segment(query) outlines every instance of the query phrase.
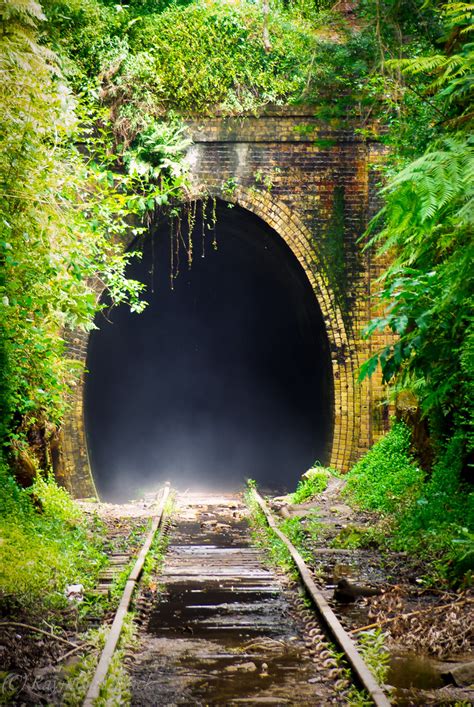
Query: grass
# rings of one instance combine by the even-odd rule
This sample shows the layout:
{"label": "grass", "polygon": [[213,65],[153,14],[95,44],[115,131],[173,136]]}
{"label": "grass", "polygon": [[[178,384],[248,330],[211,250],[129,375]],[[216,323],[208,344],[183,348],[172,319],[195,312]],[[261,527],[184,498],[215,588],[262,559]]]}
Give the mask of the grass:
{"label": "grass", "polygon": [[250,512],[249,523],[251,528],[252,540],[258,547],[262,549],[270,563],[281,568],[290,575],[293,579],[297,579],[297,572],[294,563],[288,550],[284,544],[269,526],[265,517],[259,506],[255,500],[252,493],[252,488],[255,488],[255,483],[251,479],[248,483],[249,488],[245,495],[245,501]]}
{"label": "grass", "polygon": [[295,492],[290,495],[290,501],[294,504],[298,504],[303,503],[312,499],[319,494],[326,490],[332,471],[320,466],[316,466],[305,473],[308,474],[299,481]]}
{"label": "grass", "polygon": [[[456,586],[468,586],[472,584],[474,572],[474,495],[470,486],[462,480],[461,455],[462,438],[455,435],[438,452],[437,459],[430,475],[425,474],[416,463],[411,452],[411,432],[403,422],[395,422],[387,435],[374,445],[347,475],[347,483],[344,492],[349,502],[359,508],[378,512],[386,535],[374,531],[377,539],[390,549],[407,552],[428,562],[429,571],[424,581],[429,584],[439,582]],[[358,538],[347,538],[348,546]]]}
{"label": "grass", "polygon": [[403,423],[399,422],[394,424],[390,432],[372,447],[369,451],[352,469],[346,477],[347,481],[344,493],[352,502],[366,510],[375,510],[383,514],[390,514],[399,513],[402,507],[408,507],[419,493],[424,481],[425,474],[415,462],[410,452],[411,436],[410,429]]}
{"label": "grass", "polygon": [[[97,629],[90,630],[83,637],[90,647],[86,655],[79,661],[73,664],[66,676],[61,702],[66,707],[78,707],[82,705],[110,630],[108,626],[104,625]],[[101,688],[99,697],[94,704],[98,707],[105,707],[109,705],[125,705],[130,704],[131,695],[130,688],[130,678],[123,664],[125,651],[136,643],[136,631],[132,614],[128,614],[125,618],[118,647],[113,656],[108,674]]]}
{"label": "grass", "polygon": [[79,507],[64,489],[60,488],[51,477],[45,479],[38,476],[31,488],[26,490],[19,487],[9,473],[6,464],[1,464],[0,469],[0,594],[4,607],[40,613],[66,607],[65,589],[68,584],[82,583],[86,589],[94,585],[101,570],[107,562],[101,538],[102,527],[97,519],[88,522]]}

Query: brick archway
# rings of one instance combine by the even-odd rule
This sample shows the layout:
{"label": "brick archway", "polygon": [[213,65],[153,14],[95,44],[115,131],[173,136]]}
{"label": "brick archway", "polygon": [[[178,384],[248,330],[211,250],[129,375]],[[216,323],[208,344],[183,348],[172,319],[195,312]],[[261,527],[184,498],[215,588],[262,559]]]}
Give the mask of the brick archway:
{"label": "brick archway", "polygon": [[[381,264],[373,262],[369,253],[363,252],[358,239],[374,206],[376,175],[369,174],[369,165],[378,159],[378,146],[369,145],[346,131],[337,132],[319,127],[311,110],[293,108],[273,109],[262,115],[238,119],[213,118],[189,126],[193,143],[188,153],[191,188],[187,198],[190,202],[206,195],[234,203],[258,216],[281,237],[299,261],[312,287],[324,320],[330,348],[334,398],[332,443],[329,457],[330,465],[344,472],[386,427],[387,421],[380,404],[384,397],[384,390],[378,378],[360,385],[356,381],[358,366],[371,352],[369,343],[361,338],[360,331],[373,315],[377,306],[372,284],[380,272]],[[89,462],[83,416],[84,379],[72,393],[70,413],[63,425],[60,457],[55,470],[59,480],[76,496],[83,497],[96,494]],[[86,364],[88,334],[75,331],[69,338],[69,356]],[[345,271],[344,293],[337,281],[337,272],[331,264],[331,253],[339,248]],[[321,134],[328,146],[320,147],[315,140]],[[337,213],[337,194],[342,195],[342,209]],[[296,129],[304,122],[305,131]]]}
{"label": "brick archway", "polygon": [[[330,348],[333,380],[334,404],[333,414],[334,424],[329,458],[331,467],[346,469],[353,454],[353,441],[356,437],[355,423],[356,419],[348,404],[358,399],[358,390],[354,383],[354,368],[351,356],[341,358],[341,353],[350,351],[351,345],[345,326],[342,314],[328,283],[325,279],[321,264],[311,243],[311,235],[296,215],[292,215],[286,206],[266,194],[257,194],[242,187],[234,190],[232,197],[215,188],[204,191],[206,197],[217,198],[225,202],[232,203],[251,212],[260,218],[284,240],[302,267],[312,287],[324,320]],[[62,434],[62,462],[59,474],[63,483],[75,496],[84,497],[97,495],[88,455],[86,433],[84,422],[84,375],[73,396],[71,410],[64,424]],[[85,365],[89,335],[78,331],[70,341],[70,352]],[[203,192],[199,190],[189,194],[189,201],[203,199]]]}

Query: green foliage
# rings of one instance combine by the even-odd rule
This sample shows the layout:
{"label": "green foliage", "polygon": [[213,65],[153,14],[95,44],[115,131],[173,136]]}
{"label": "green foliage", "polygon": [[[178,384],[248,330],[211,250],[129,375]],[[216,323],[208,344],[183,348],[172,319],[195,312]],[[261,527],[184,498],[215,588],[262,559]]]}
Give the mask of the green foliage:
{"label": "green foliage", "polygon": [[58,486],[51,475],[46,479],[38,475],[33,484],[28,491],[32,498],[39,506],[41,513],[44,518],[61,522],[66,525],[74,526],[80,523],[83,518],[83,515],[80,509],[65,489]]}
{"label": "green foliage", "polygon": [[[472,303],[474,299],[472,218],[473,209],[474,143],[470,135],[472,120],[472,86],[474,47],[468,40],[473,26],[472,4],[450,2],[444,5],[441,14],[445,44],[444,53],[429,51],[422,55],[390,62],[390,66],[399,71],[399,84],[406,74],[410,83],[424,77],[423,99],[433,110],[431,131],[423,152],[394,172],[382,192],[386,204],[370,226],[371,245],[378,245],[380,254],[390,254],[391,264],[382,277],[380,297],[385,314],[372,322],[366,331],[367,337],[388,327],[397,335],[396,340],[379,351],[362,367],[361,376],[370,375],[380,363],[384,379],[398,389],[408,387],[419,399],[421,408],[441,449],[460,429],[465,439],[458,452],[465,461],[473,448],[474,337],[472,326]],[[419,115],[407,116],[419,122]]]}
{"label": "green foliage", "polygon": [[256,545],[262,549],[267,556],[270,563],[280,567],[286,572],[293,576],[297,576],[296,570],[293,561],[289,552],[285,545],[269,526],[265,517],[254,497],[252,489],[256,487],[252,479],[247,482],[248,489],[245,494],[245,501],[250,512],[249,521],[252,531],[252,539]]}
{"label": "green foliage", "polygon": [[30,491],[21,490],[11,477],[5,464],[1,464],[0,474],[2,492],[0,498],[1,505],[0,530],[2,541],[0,545],[0,593],[4,606],[20,606],[24,609],[38,612],[65,605],[65,589],[67,584],[81,583],[87,588],[93,585],[106,560],[100,541],[94,536],[81,511],[64,490],[59,488],[52,479],[45,480],[38,478]]}
{"label": "green foliage", "polygon": [[[390,126],[388,141],[395,149],[388,182],[382,191],[385,204],[369,228],[370,243],[391,263],[380,280],[380,300],[384,313],[367,327],[366,336],[388,329],[396,336],[361,367],[361,377],[372,374],[380,364],[384,381],[390,384],[394,393],[407,388],[416,396],[430,429],[436,459],[430,476],[423,484],[408,484],[405,495],[401,486],[401,513],[387,506],[378,489],[383,488],[375,473],[370,476],[363,460],[355,469],[351,488],[360,503],[394,514],[393,545],[432,558],[440,574],[456,582],[468,577],[473,557],[468,545],[473,526],[471,487],[461,481],[467,477],[473,449],[474,339],[472,313],[474,294],[472,264],[474,145],[471,135],[474,46],[470,40],[474,24],[473,3],[446,2],[441,8],[426,2],[425,9],[432,15],[431,40],[409,46],[413,51],[394,57],[385,65],[395,90],[390,93],[401,110]],[[366,457],[370,462],[380,452],[383,469],[390,453],[376,445]],[[376,489],[371,493],[367,481],[374,481]]]}
{"label": "green foliage", "polygon": [[[252,109],[270,102],[278,102],[299,97],[305,91],[307,67],[310,63],[315,41],[311,33],[283,22],[278,12],[272,13],[269,25],[271,49],[266,52],[262,39],[264,22],[261,8],[253,3],[194,2],[185,7],[173,6],[161,13],[157,12],[143,16],[130,27],[127,46],[123,48],[120,65],[114,77],[112,90],[120,113],[135,111],[141,106],[158,114],[173,108],[183,114],[200,113],[212,107],[232,113]],[[112,57],[109,67],[118,60]]]}
{"label": "green foliage", "polygon": [[[426,556],[440,554],[445,565],[446,561],[455,575],[457,563],[463,564],[464,571],[470,569],[467,565],[469,550],[469,545],[456,541],[463,538],[468,539],[474,528],[474,494],[461,479],[463,435],[458,433],[449,443],[435,464],[431,476],[422,487],[411,510],[399,519],[394,545],[403,549],[423,552]],[[471,556],[470,570],[474,569]]]}
{"label": "green foliage", "polygon": [[388,519],[390,533],[384,537],[381,531],[374,531],[377,540],[386,544],[393,549],[405,551],[421,556],[431,562],[431,578],[448,579],[454,583],[469,582],[474,566],[474,554],[472,544],[472,530],[474,526],[474,495],[468,485],[462,481],[462,449],[464,441],[462,431],[447,444],[443,452],[439,454],[430,477],[426,478],[414,462],[410,452],[410,431],[403,422],[396,422],[386,436],[372,447],[347,475],[346,495],[361,508],[377,511]]}
{"label": "green foliage", "polygon": [[[379,629],[363,632],[358,635],[359,649],[364,661],[372,673],[378,684],[383,685],[385,682],[388,674],[390,662],[390,653],[385,646],[386,635]],[[365,691],[359,691],[356,686],[352,686],[349,691],[347,697],[347,705],[350,707],[370,707],[373,703]],[[343,673],[347,680],[351,683],[351,671],[347,669],[343,669]]]}
{"label": "green foliage", "polygon": [[363,508],[390,514],[399,513],[404,504],[410,503],[420,490],[425,475],[415,463],[410,453],[411,433],[407,426],[402,422],[396,422],[388,434],[375,444],[369,451],[353,468],[347,476],[347,484],[344,491],[352,500]]}
{"label": "green foliage", "polygon": [[446,139],[431,148],[429,152],[399,172],[385,189],[386,205],[379,215],[384,227],[375,239],[383,244],[381,251],[395,252],[396,256],[383,277],[381,297],[386,309],[384,316],[373,321],[366,331],[367,336],[388,326],[398,338],[369,360],[362,369],[361,375],[373,371],[377,363],[381,364],[385,382],[397,381],[398,387],[410,387],[419,398],[423,410],[444,433],[452,431],[453,423],[468,426],[472,420],[474,339],[471,314],[474,280],[471,267],[474,254],[472,234],[474,155],[474,144],[471,139],[459,137]]}
{"label": "green foliage", "polygon": [[280,529],[300,552],[306,562],[312,564],[314,558],[311,546],[319,537],[321,529],[321,525],[319,521],[317,512],[314,511],[303,517],[296,517],[285,519],[280,525]]}
{"label": "green foliage", "polygon": [[[253,480],[247,480],[248,490],[245,495],[245,501],[250,511],[250,524],[252,528],[252,536],[255,543],[265,551],[271,563],[280,567],[294,578],[298,576],[293,560],[286,546],[269,525],[264,515],[254,497],[252,491],[257,486]],[[299,551],[307,562],[312,562],[312,554],[307,540],[315,541],[318,537],[321,528],[317,512],[313,511],[304,517],[296,517],[286,519],[280,523],[279,528]]]}
{"label": "green foliage", "polygon": [[388,675],[390,660],[390,653],[385,646],[386,637],[380,628],[375,630],[367,631],[358,634],[358,639],[362,656],[366,664],[369,668],[380,685],[384,684]]}
{"label": "green foliage", "polygon": [[290,495],[290,499],[292,503],[297,504],[310,500],[315,496],[323,492],[327,487],[330,476],[330,471],[322,467],[316,467],[307,472],[308,475],[299,481],[295,492]]}
{"label": "green foliage", "polygon": [[344,549],[353,549],[370,547],[379,544],[381,541],[381,535],[379,530],[375,527],[366,528],[352,525],[348,525],[340,531],[331,543],[332,547]]}
{"label": "green foliage", "polygon": [[81,371],[76,362],[65,356],[65,335],[72,329],[90,330],[99,305],[96,291],[107,290],[113,304],[129,302],[132,310],[138,312],[146,305],[139,298],[144,285],[126,278],[125,269],[134,253],[124,252],[124,241],[143,231],[139,219],[148,211],[178,195],[185,179],[177,157],[184,146],[175,123],[165,131],[150,123],[138,141],[127,150],[128,174],[121,167],[120,156],[114,153],[114,140],[107,112],[88,99],[76,100],[59,72],[59,58],[38,43],[36,24],[44,17],[36,3],[7,0],[0,18],[0,68],[3,76],[0,103],[0,322],[3,334],[0,349],[1,443],[18,446],[30,428],[59,425],[65,409],[67,393]]}
{"label": "green foliage", "polygon": [[[102,685],[98,699],[93,703],[100,707],[105,707],[109,705],[124,705],[130,703],[131,693],[130,688],[131,684],[130,677],[123,664],[126,651],[136,644],[136,631],[132,614],[128,614],[125,618],[123,625],[118,648],[113,655],[107,676]],[[104,647],[110,629],[106,624],[98,629],[94,629],[85,634],[84,638],[88,646],[88,653],[78,662],[73,664],[67,674],[61,697],[61,703],[68,707],[79,707],[83,702],[96,668],[100,654]]]}

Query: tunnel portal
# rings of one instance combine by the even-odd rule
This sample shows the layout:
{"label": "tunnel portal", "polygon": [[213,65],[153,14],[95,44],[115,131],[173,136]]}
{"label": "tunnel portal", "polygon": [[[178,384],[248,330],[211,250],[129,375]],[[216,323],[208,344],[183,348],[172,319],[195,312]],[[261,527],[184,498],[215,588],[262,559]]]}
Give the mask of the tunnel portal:
{"label": "tunnel portal", "polygon": [[[85,423],[92,474],[102,498],[119,501],[169,479],[178,488],[225,490],[238,488],[245,478],[254,478],[266,488],[282,491],[294,487],[299,475],[317,459],[327,463],[331,444],[333,399],[331,362],[326,332],[315,294],[299,262],[284,241],[258,217],[242,208],[221,202],[209,203],[202,223],[203,202],[189,206],[196,217],[192,227],[193,261],[188,269],[188,219],[185,213],[179,223],[159,220],[143,241],[131,247],[144,253],[129,266],[128,275],[146,284],[147,309],[139,316],[123,306],[100,312],[89,341],[85,390]],[[171,259],[178,272],[171,289],[170,282]]]}

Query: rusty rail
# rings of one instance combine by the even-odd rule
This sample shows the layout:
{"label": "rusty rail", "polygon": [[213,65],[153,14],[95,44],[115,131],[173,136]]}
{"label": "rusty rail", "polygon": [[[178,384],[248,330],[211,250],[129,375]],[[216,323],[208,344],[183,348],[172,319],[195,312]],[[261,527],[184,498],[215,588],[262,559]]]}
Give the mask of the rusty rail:
{"label": "rusty rail", "polygon": [[133,568],[128,578],[117,610],[95,672],[83,703],[83,707],[92,707],[99,696],[100,689],[107,675],[111,661],[119,640],[125,618],[128,612],[132,597],[142,572],[144,563],[158,529],[162,523],[165,507],[170,491],[169,483],[167,483],[162,491],[156,514],[153,518],[151,528],[147,536]]}
{"label": "rusty rail", "polygon": [[304,585],[315,605],[321,618],[333,637],[344,653],[353,671],[377,707],[390,707],[390,703],[360,654],[355,644],[343,627],[327,602],[325,597],[316,585],[308,568],[301,555],[291,542],[279,528],[265,502],[258,492],[252,488],[252,493],[263,513],[270,527],[287,548],[297,568]]}

